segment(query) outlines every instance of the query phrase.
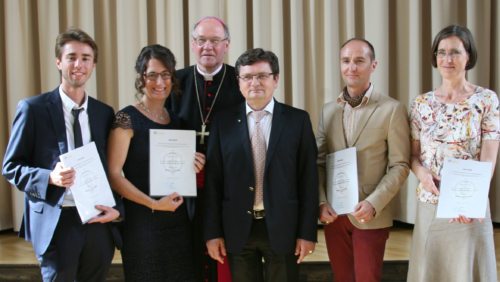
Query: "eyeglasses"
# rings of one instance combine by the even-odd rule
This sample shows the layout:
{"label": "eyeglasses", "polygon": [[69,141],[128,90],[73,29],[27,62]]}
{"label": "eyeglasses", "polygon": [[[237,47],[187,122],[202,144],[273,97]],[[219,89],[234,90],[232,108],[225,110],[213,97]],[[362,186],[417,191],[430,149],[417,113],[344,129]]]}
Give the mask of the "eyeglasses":
{"label": "eyeglasses", "polygon": [[255,78],[260,82],[261,82],[268,79],[275,74],[273,73],[260,73],[256,74],[250,74],[239,76],[237,77],[240,79],[245,82],[251,82]]}
{"label": "eyeglasses", "polygon": [[157,81],[158,77],[161,77],[162,80],[167,80],[171,79],[171,74],[167,72],[158,73],[154,72],[144,73],[145,78],[149,81]]}
{"label": "eyeglasses", "polygon": [[222,42],[227,40],[227,38],[221,38],[223,39],[217,38],[213,38],[209,39],[205,38],[193,38],[194,41],[198,47],[202,47],[209,43],[212,45],[210,46],[216,47]]}
{"label": "eyeglasses", "polygon": [[451,59],[455,59],[461,56],[462,55],[462,51],[455,49],[453,49],[448,52],[448,53],[444,50],[439,50],[433,54],[439,59],[443,59],[447,57],[448,55]]}

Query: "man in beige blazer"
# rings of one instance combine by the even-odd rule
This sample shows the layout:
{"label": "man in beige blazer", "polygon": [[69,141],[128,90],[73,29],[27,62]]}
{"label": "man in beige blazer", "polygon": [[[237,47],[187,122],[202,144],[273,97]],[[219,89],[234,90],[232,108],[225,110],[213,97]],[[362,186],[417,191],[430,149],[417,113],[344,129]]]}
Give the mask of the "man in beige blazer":
{"label": "man in beige blazer", "polygon": [[[341,73],[346,86],[336,101],[325,104],[321,115],[317,134],[320,207],[320,221],[324,223],[325,237],[332,269],[336,281],[380,281],[385,245],[393,218],[388,204],[397,193],[409,173],[410,143],[410,135],[406,109],[399,102],[378,92],[370,81],[371,75],[377,67],[373,46],[368,41],[358,38],[352,38],[342,45],[340,53]],[[339,216],[327,201],[326,186],[326,155],[351,147],[356,147],[359,202],[352,213]]]}

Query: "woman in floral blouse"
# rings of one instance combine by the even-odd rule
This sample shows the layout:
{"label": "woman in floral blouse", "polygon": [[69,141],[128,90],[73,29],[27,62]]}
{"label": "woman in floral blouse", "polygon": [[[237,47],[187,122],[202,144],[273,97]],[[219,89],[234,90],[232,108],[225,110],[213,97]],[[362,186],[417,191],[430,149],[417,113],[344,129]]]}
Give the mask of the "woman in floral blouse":
{"label": "woman in floral blouse", "polygon": [[497,281],[496,265],[492,223],[488,206],[484,219],[474,219],[463,216],[452,219],[435,218],[436,209],[439,198],[439,187],[441,170],[445,157],[491,162],[494,170],[500,141],[499,103],[497,94],[490,90],[473,84],[466,79],[467,70],[474,68],[477,58],[477,53],[471,33],[466,27],[451,25],[440,31],[435,38],[432,47],[432,65],[438,69],[442,78],[442,84],[433,91],[417,96],[411,107],[410,115],[412,142],[412,170],[420,182],[417,188],[418,204],[408,276],[408,281]]}

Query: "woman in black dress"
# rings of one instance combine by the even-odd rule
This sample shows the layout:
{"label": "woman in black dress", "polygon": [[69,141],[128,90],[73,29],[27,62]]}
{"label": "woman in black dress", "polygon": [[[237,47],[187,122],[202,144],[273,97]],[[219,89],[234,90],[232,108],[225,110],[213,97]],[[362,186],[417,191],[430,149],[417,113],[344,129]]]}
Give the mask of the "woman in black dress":
{"label": "woman in black dress", "polygon": [[[183,197],[175,193],[162,197],[151,197],[149,191],[149,129],[179,129],[178,121],[166,111],[164,105],[171,92],[176,93],[175,59],[171,51],[160,45],[151,45],[143,48],[137,59],[135,68],[137,75],[135,86],[138,100],[134,105],[130,105],[117,112],[116,119],[110,134],[108,148],[109,176],[112,188],[124,198],[125,212],[125,219],[122,230],[123,241],[122,258],[126,281],[195,281],[192,260],[192,242],[189,221]],[[193,157],[196,173],[203,168],[205,161],[204,154],[195,153]]]}

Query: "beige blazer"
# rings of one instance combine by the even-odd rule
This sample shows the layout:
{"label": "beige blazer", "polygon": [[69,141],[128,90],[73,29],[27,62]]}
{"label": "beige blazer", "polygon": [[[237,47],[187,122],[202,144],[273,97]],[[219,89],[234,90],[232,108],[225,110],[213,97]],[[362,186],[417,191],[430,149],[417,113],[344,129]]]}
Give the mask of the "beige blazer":
{"label": "beige blazer", "polygon": [[368,103],[362,107],[363,111],[354,131],[353,143],[348,145],[344,135],[343,114],[343,105],[339,105],[336,101],[325,104],[320,117],[316,140],[318,148],[319,196],[321,202],[327,202],[326,191],[326,155],[350,147],[356,147],[357,155],[359,192],[359,201],[366,200],[372,204],[376,211],[375,219],[361,225],[353,216],[349,215],[351,223],[361,229],[376,229],[392,226],[393,219],[391,210],[388,205],[405,181],[409,173],[410,149],[410,132],[406,108],[397,101],[374,90]]}

